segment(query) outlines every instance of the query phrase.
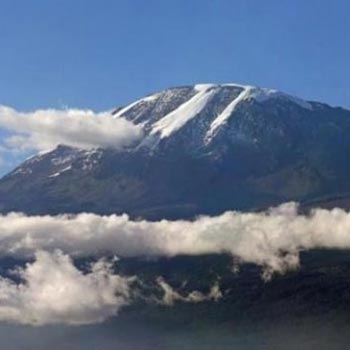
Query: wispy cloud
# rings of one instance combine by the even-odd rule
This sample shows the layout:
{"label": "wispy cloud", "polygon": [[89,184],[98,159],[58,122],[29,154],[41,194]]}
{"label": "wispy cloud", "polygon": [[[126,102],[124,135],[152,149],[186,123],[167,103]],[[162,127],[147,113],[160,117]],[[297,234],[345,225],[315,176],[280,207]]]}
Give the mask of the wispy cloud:
{"label": "wispy cloud", "polygon": [[206,295],[199,291],[192,291],[186,295],[181,294],[171,286],[160,276],[157,280],[158,284],[163,291],[163,296],[161,302],[166,305],[172,306],[174,303],[179,301],[187,303],[199,303],[205,301],[214,300],[212,301],[217,301],[222,298],[222,293],[217,282],[211,287],[209,292]]}
{"label": "wispy cloud", "polygon": [[142,129],[123,118],[113,118],[110,113],[95,113],[90,110],[80,110],[76,109],[56,110],[52,109],[42,110],[26,113],[4,106],[0,106],[0,128],[10,131],[10,135],[4,137],[3,144],[6,148],[14,151],[45,150],[52,148],[60,144],[64,144],[69,146],[85,148],[106,147],[122,148],[128,146],[142,136]]}

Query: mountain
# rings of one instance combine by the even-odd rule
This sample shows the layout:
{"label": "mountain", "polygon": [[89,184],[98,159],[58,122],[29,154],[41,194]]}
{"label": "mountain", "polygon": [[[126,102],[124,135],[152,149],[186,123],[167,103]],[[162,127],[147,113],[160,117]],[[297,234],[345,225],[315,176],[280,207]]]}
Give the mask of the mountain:
{"label": "mountain", "polygon": [[306,205],[323,202],[348,204],[350,166],[348,159],[350,152],[350,111],[322,103],[303,100],[275,90],[235,84],[201,84],[192,86],[176,87],[143,98],[125,107],[115,109],[112,113],[116,119],[123,117],[141,126],[145,133],[140,141],[121,151],[110,148],[85,150],[60,145],[56,149],[30,158],[0,181],[0,212],[21,211],[31,214],[43,214],[74,213],[86,211],[105,214],[126,212],[133,217],[143,217],[148,219],[171,218],[188,218],[200,214],[217,214],[228,209],[253,210],[293,200],[302,202]]}

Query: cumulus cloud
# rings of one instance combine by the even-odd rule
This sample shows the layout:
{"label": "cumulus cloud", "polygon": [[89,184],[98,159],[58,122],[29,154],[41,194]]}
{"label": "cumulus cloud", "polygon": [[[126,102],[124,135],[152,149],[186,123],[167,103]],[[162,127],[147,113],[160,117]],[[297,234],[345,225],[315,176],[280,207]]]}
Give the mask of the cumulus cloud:
{"label": "cumulus cloud", "polygon": [[26,264],[25,268],[18,269],[15,273],[22,281],[18,284],[7,278],[0,278],[0,321],[15,323],[37,325],[63,323],[75,325],[100,322],[117,313],[120,308],[129,302],[130,294],[130,284],[132,279],[123,277],[113,274],[110,263],[102,259],[91,265],[90,270],[85,274],[75,267],[70,257],[58,251],[51,253],[41,251],[36,253],[34,262]]}
{"label": "cumulus cloud", "polygon": [[14,109],[4,106],[0,106],[0,127],[12,133],[4,138],[4,144],[7,148],[18,151],[39,150],[45,150],[53,148],[59,144],[76,147],[85,148],[108,147],[121,148],[129,145],[139,139],[142,135],[142,129],[123,118],[115,118],[109,113],[95,113],[90,110],[80,110],[76,109],[56,110],[52,109],[40,110],[28,113],[19,112]]}
{"label": "cumulus cloud", "polygon": [[102,256],[106,253],[116,254],[122,257],[151,256],[149,257],[222,253],[231,254],[236,260],[261,265],[267,275],[271,272],[283,272],[289,269],[297,268],[299,264],[299,252],[306,249],[321,248],[333,248],[346,249],[350,248],[350,214],[340,209],[327,210],[319,209],[315,210],[309,215],[299,215],[297,204],[289,203],[261,213],[245,213],[230,211],[216,217],[202,216],[193,221],[180,220],[176,221],[162,220],[158,222],[133,221],[126,215],[101,216],[93,214],[87,214],[55,216],[28,216],[16,213],[0,216],[0,255],[31,256],[37,249],[52,251],[59,249],[72,256]]}
{"label": "cumulus cloud", "polygon": [[168,284],[162,277],[158,277],[155,282],[164,293],[161,299],[154,295],[143,297],[142,292],[134,283],[137,279],[133,277],[120,276],[113,272],[113,262],[102,258],[89,266],[88,270],[83,272],[76,267],[71,257],[58,250],[51,253],[44,251],[36,251],[34,261],[26,264],[24,268],[17,268],[9,272],[15,279],[0,277],[0,322],[40,326],[54,324],[81,325],[92,324],[102,322],[108,318],[116,315],[121,308],[129,304],[138,297],[147,302],[155,302],[162,305],[172,306],[175,302],[198,303],[211,300],[217,301],[223,297],[218,283],[214,284],[207,294],[195,290],[183,295]]}

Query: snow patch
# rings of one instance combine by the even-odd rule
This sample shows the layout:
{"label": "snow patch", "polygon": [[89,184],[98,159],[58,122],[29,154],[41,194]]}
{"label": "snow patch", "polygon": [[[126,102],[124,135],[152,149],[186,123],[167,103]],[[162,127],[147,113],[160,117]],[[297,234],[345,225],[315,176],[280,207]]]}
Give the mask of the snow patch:
{"label": "snow patch", "polygon": [[156,100],[159,96],[161,94],[157,93],[155,94],[154,94],[138,100],[130,104],[118,111],[112,116],[115,118],[117,118],[122,116],[127,112],[137,105],[144,102],[150,102]]}
{"label": "snow patch", "polygon": [[72,165],[68,166],[60,171],[53,174],[47,177],[51,178],[59,176],[63,173],[70,170],[71,168],[72,170],[72,166],[70,166]]}
{"label": "snow patch", "polygon": [[254,99],[256,102],[262,103],[271,99],[277,99],[279,98],[286,99],[295,104],[296,104],[305,109],[312,110],[313,108],[312,104],[304,100],[276,90],[264,88],[260,88],[251,86],[247,86],[236,84],[226,84],[222,86],[231,86],[238,87],[243,89],[241,93],[219,114],[211,124],[205,138],[205,143],[209,143],[211,141],[219,127],[225,124],[229,118],[233,115],[237,107],[242,101]]}
{"label": "snow patch", "polygon": [[165,116],[154,124],[152,129],[151,134],[160,134],[160,138],[164,138],[168,137],[175,132],[181,128],[189,121],[198,115],[203,109],[211,98],[217,93],[217,89],[212,89],[213,85],[209,84],[201,84],[194,87],[199,92],[189,100],[181,105],[176,109]]}
{"label": "snow patch", "polygon": [[314,109],[313,108],[311,104],[311,103],[297,97],[278,91],[278,90],[262,88],[256,88],[251,90],[251,92],[250,97],[254,99],[258,102],[264,102],[270,99],[279,98],[283,98],[288,100],[298,105],[303,108],[310,110]]}
{"label": "snow patch", "polygon": [[70,154],[62,156],[58,156],[51,159],[51,163],[55,166],[58,166],[73,162],[76,158],[79,151],[80,150],[76,149],[73,154]]}
{"label": "snow patch", "polygon": [[237,106],[244,100],[250,97],[252,88],[250,87],[245,87],[241,92],[217,117],[211,124],[209,131],[207,133],[206,137],[206,141],[209,142],[217,129],[222,125],[225,124],[230,117],[234,112]]}
{"label": "snow patch", "polygon": [[20,174],[21,175],[25,175],[33,173],[31,172],[33,171],[29,168],[25,167],[20,167],[14,171],[11,175],[12,176]]}
{"label": "snow patch", "polygon": [[207,90],[213,87],[217,87],[219,85],[211,84],[196,84],[194,87],[195,90],[200,92],[203,91]]}

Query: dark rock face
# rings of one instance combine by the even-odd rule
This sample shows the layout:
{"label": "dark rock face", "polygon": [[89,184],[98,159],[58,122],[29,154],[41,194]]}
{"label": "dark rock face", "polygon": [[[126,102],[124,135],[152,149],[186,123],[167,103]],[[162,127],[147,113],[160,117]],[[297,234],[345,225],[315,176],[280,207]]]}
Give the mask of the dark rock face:
{"label": "dark rock face", "polygon": [[[61,146],[48,153],[39,155],[28,160],[0,181],[0,212],[21,211],[31,214],[43,214],[74,213],[86,211],[103,214],[127,212],[133,217],[144,217],[150,219],[192,217],[199,214],[217,214],[228,209],[252,210],[293,200],[314,203],[325,201],[331,203],[330,198],[337,198],[341,195],[341,204],[347,207],[347,195],[350,191],[350,164],[347,159],[350,152],[350,111],[319,103],[302,101],[287,95],[270,90],[229,85],[211,85],[170,89],[146,98],[124,109],[117,109],[114,113],[116,117],[122,116],[137,124],[142,123],[145,133],[144,138],[128,149],[121,151],[110,149],[84,150]],[[226,112],[227,116],[213,129],[214,121]],[[166,123],[170,113],[176,114],[171,123]],[[202,94],[205,101],[197,101],[198,94]],[[234,108],[228,108],[236,100]]]}

